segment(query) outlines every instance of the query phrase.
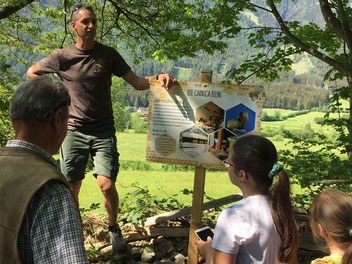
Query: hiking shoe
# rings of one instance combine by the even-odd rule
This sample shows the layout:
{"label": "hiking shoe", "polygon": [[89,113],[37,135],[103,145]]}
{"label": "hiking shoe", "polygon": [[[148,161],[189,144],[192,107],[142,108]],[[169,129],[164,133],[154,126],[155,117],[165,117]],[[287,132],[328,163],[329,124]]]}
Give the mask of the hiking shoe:
{"label": "hiking shoe", "polygon": [[127,242],[122,236],[121,230],[117,225],[113,227],[109,227],[110,245],[111,243],[112,247],[113,253],[118,253],[123,252],[127,250]]}

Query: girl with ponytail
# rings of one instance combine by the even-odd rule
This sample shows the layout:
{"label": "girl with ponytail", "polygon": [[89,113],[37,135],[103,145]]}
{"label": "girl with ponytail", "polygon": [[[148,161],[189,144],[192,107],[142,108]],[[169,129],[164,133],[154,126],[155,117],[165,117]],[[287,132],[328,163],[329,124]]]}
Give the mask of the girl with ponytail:
{"label": "girl with ponytail", "polygon": [[229,157],[227,161],[230,181],[241,189],[243,196],[242,200],[222,211],[217,222],[213,241],[209,236],[208,242],[196,241],[200,255],[205,259],[207,264],[216,263],[220,264],[249,263],[297,263],[297,227],[293,217],[293,210],[290,197],[290,185],[289,178],[282,165],[277,163],[277,151],[272,142],[263,137],[255,135],[248,135],[238,138],[230,150]]}
{"label": "girl with ponytail", "polygon": [[314,238],[317,244],[324,244],[324,240],[330,251],[330,255],[313,261],[312,264],[352,264],[352,196],[344,192],[335,189],[327,188],[319,195],[313,201],[310,211],[310,223]]}

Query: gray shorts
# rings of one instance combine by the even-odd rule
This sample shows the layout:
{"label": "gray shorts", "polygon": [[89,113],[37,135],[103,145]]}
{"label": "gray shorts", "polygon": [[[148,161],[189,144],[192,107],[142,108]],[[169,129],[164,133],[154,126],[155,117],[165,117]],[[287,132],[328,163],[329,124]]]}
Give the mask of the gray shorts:
{"label": "gray shorts", "polygon": [[99,133],[84,133],[77,131],[68,130],[67,135],[60,149],[60,164],[62,172],[70,182],[73,181],[83,180],[85,177],[85,171],[89,155],[90,154],[93,159],[94,165],[94,176],[101,175],[109,178],[114,181],[116,181],[117,174],[119,170],[119,154],[117,150],[115,131],[107,131]]}

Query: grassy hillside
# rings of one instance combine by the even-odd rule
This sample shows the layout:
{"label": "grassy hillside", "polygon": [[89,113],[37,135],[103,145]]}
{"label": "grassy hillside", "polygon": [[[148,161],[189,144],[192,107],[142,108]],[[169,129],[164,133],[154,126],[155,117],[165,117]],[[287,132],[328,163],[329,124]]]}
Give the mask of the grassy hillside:
{"label": "grassy hillside", "polygon": [[[309,126],[315,131],[322,133],[326,133],[331,136],[331,133],[335,133],[331,127],[326,126],[322,126],[316,123],[316,118],[323,118],[326,113],[313,111],[306,114],[300,115],[280,121],[262,121],[262,128],[266,128],[270,127],[275,128],[283,128],[287,130],[299,130],[303,129],[308,126]],[[268,115],[273,116],[278,112],[282,118],[284,118],[293,113],[297,113],[299,111],[280,109],[273,109],[267,108],[262,111],[267,113]],[[339,114],[330,114],[330,118],[337,118]],[[347,102],[343,102],[343,106],[346,106]]]}
{"label": "grassy hillside", "polygon": [[[294,117],[281,121],[266,122],[262,121],[262,126],[263,128],[268,127],[275,127],[277,128],[282,127],[288,130],[295,130],[304,129],[308,124],[312,127],[311,128],[317,131],[323,131],[321,130],[331,131],[331,129],[329,129],[320,125],[315,123],[314,120],[317,117],[323,117],[325,113],[319,112],[310,112],[310,113],[303,115],[301,115]],[[281,114],[281,109],[280,112]]]}

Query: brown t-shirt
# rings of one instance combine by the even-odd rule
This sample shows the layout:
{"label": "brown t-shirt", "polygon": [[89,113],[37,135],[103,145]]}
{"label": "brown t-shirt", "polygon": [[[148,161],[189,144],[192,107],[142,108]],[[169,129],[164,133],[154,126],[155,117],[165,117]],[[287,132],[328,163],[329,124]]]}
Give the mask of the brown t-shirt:
{"label": "brown t-shirt", "polygon": [[68,89],[71,99],[70,114],[68,124],[68,129],[73,130],[78,130],[84,132],[99,132],[114,128],[114,123],[111,96],[111,92],[112,74],[120,77],[127,73],[131,68],[116,50],[108,46],[95,42],[94,48],[90,50],[80,50],[73,44],[62,49],[57,50],[45,58],[39,61],[40,69],[45,73],[57,73]]}

